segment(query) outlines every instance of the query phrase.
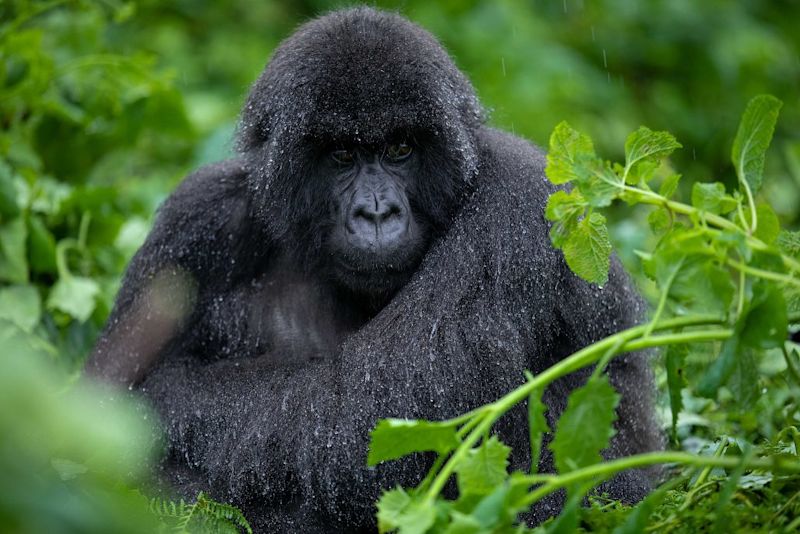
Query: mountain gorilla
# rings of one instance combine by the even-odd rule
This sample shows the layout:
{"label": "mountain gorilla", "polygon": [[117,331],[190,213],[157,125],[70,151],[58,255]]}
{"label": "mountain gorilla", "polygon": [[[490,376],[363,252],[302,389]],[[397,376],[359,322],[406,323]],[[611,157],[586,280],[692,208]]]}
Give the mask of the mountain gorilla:
{"label": "mountain gorilla", "polygon": [[[606,287],[596,288],[576,278],[550,243],[543,208],[553,188],[544,177],[545,155],[530,143],[489,127],[471,85],[432,36],[400,16],[363,7],[334,12],[306,24],[281,45],[251,92],[242,113],[238,158],[203,168],[188,177],[163,205],[150,236],[130,264],[109,323],[87,365],[89,374],[135,387],[154,403],[163,420],[169,451],[162,468],[169,482],[188,496],[200,489],[241,507],[262,532],[354,532],[375,530],[374,503],[383,488],[419,483],[431,459],[424,454],[367,469],[368,432],[381,417],[446,419],[493,400],[522,382],[524,369],[537,373],[572,352],[608,334],[636,323],[643,306],[615,260]],[[659,448],[660,436],[652,417],[652,381],[645,359],[630,355],[613,361],[607,371],[622,396],[616,435],[607,455],[618,456]],[[527,428],[524,408],[503,417],[496,433],[514,449],[512,468],[526,468]],[[612,496],[631,502],[641,498],[651,485],[647,472],[627,472],[605,486]],[[569,391],[584,381],[587,373],[576,373],[551,386],[545,394],[551,422],[563,411]],[[557,511],[557,500],[538,504],[531,520],[542,520]]]}

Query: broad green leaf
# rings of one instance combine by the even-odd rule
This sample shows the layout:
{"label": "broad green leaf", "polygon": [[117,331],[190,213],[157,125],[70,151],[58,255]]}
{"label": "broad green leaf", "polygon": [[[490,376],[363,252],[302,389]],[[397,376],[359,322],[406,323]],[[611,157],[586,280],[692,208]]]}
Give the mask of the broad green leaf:
{"label": "broad green leaf", "polygon": [[492,436],[478,447],[471,450],[456,468],[458,486],[460,493],[488,494],[507,478],[508,457],[511,449],[499,441],[496,437]]}
{"label": "broad green leaf", "polygon": [[577,189],[569,192],[559,190],[550,195],[545,212],[545,217],[554,223],[550,230],[551,243],[557,248],[561,248],[578,224],[580,216],[584,213],[586,204]]}
{"label": "broad green leaf", "polygon": [[56,273],[57,269],[56,264],[56,247],[55,238],[38,216],[32,214],[28,219],[28,241],[30,264],[31,270],[38,273]]}
{"label": "broad green leaf", "polygon": [[27,228],[23,217],[18,217],[0,225],[0,281],[23,284],[28,282],[28,265],[26,251]]}
{"label": "broad green leaf", "polygon": [[703,211],[715,214],[724,214],[736,209],[737,202],[733,197],[726,195],[724,186],[721,182],[707,183],[698,183],[693,184],[692,195],[691,197],[693,206]]}
{"label": "broad green leaf", "polygon": [[566,122],[561,122],[556,127],[550,137],[545,174],[553,184],[563,184],[574,180],[576,176],[574,167],[579,159],[587,157],[591,158],[595,157],[592,141],[588,136],[575,130]]}
{"label": "broad green leaf", "polygon": [[781,348],[787,336],[788,322],[786,303],[780,288],[775,283],[757,282],[753,290],[753,299],[749,305],[741,331],[741,342],[744,346],[760,349]]}
{"label": "broad green leaf", "polygon": [[52,288],[47,300],[47,308],[56,309],[66,313],[81,322],[86,321],[91,315],[95,308],[95,300],[100,291],[99,285],[93,280],[89,278],[74,276],[61,277]]}
{"label": "broad green leaf", "polygon": [[471,516],[456,511],[452,511],[452,519],[448,527],[444,532],[444,534],[482,534],[486,532],[478,520]]}
{"label": "broad green leaf", "polygon": [[0,289],[0,319],[5,319],[16,325],[24,331],[30,333],[38,323],[41,317],[41,301],[39,293],[35,287],[30,285],[22,285],[18,286],[12,286]]}
{"label": "broad green leaf", "polygon": [[673,222],[673,218],[668,210],[663,207],[659,207],[651,212],[648,216],[648,222],[653,233],[657,235],[662,235],[669,230]]}
{"label": "broad green leaf", "polygon": [[547,409],[545,405],[542,401],[542,392],[538,390],[534,390],[528,398],[528,417],[531,460],[530,472],[534,473],[538,472],[542,441],[544,434],[550,431],[545,415]]}
{"label": "broad green leaf", "polygon": [[733,395],[734,401],[740,408],[748,410],[752,409],[759,396],[759,391],[760,385],[758,364],[753,350],[746,347],[741,347],[739,351],[735,367],[727,384]]}
{"label": "broad green leaf", "polygon": [[430,503],[414,501],[404,510],[398,519],[399,525],[398,534],[425,534],[433,525],[436,519],[436,509],[434,504]]}
{"label": "broad green leaf", "polygon": [[381,419],[372,431],[368,457],[368,466],[374,466],[381,462],[399,458],[415,452],[428,451],[433,451],[443,454],[451,451],[460,443],[456,433],[456,426],[450,424],[420,420],[390,419]]}
{"label": "broad green leaf", "polygon": [[549,447],[553,452],[556,466],[559,474],[602,462],[601,451],[607,448],[614,433],[613,424],[617,417],[615,410],[620,397],[610,384],[605,374],[588,381],[585,385],[575,390],[570,394],[566,409],[558,421],[554,437]]}
{"label": "broad green leaf", "polygon": [[686,358],[688,355],[688,349],[687,345],[669,345],[666,350],[666,358],[667,384],[668,388],[671,412],[671,427],[673,440],[676,440],[677,424],[678,418],[683,408],[682,391],[687,384],[685,373]]}
{"label": "broad green leaf", "polygon": [[735,368],[741,346],[739,342],[738,331],[734,331],[734,336],[726,340],[723,344],[717,359],[711,363],[697,385],[696,390],[699,395],[709,398],[716,398],[718,389],[728,381]]}
{"label": "broad green leaf", "polygon": [[491,493],[483,498],[475,507],[472,513],[473,517],[485,528],[490,528],[499,525],[507,515],[509,511],[506,506],[509,499],[510,487],[507,483],[499,486]]}
{"label": "broad green leaf", "polygon": [[732,149],[732,161],[737,173],[740,182],[746,184],[753,195],[761,188],[763,169],[766,151],[771,141],[782,102],[771,95],[759,95],[752,99],[748,104],[740,122],[736,137]]}
{"label": "broad green leaf", "polygon": [[14,181],[14,173],[11,167],[4,161],[0,158],[0,215],[3,219],[17,216],[20,212],[20,208],[17,198],[17,190]]}
{"label": "broad green leaf", "polygon": [[673,174],[664,179],[659,189],[659,194],[664,197],[669,198],[674,194],[677,189],[681,176],[680,174]]}
{"label": "broad green leaf", "polygon": [[649,180],[664,158],[668,157],[675,149],[683,147],[677,141],[673,135],[668,132],[655,132],[643,126],[636,131],[630,134],[627,139],[625,145],[626,163],[624,173],[626,183],[635,184]]}
{"label": "broad green leaf", "polygon": [[565,259],[572,271],[585,280],[592,283],[602,286],[607,280],[610,262],[611,246],[605,217],[595,212],[581,221],[570,235],[563,248]]}
{"label": "broad green leaf", "polygon": [[582,196],[589,205],[595,207],[608,207],[614,199],[622,194],[624,184],[616,173],[611,169],[607,163],[595,158],[582,158],[574,168],[575,174],[575,181]]}
{"label": "broad green leaf", "polygon": [[402,488],[398,487],[384,492],[377,504],[377,514],[378,524],[380,532],[385,532],[390,531],[398,527],[398,521],[406,507],[411,503],[412,499]]}
{"label": "broad green leaf", "polygon": [[[779,219],[769,204],[761,204],[756,207],[757,227],[754,236],[767,244],[775,243],[781,231]],[[751,224],[751,214],[750,210],[745,210],[744,215],[748,224]]]}
{"label": "broad green leaf", "polygon": [[737,400],[745,406],[757,396],[758,373],[757,365],[750,350],[781,347],[787,337],[788,323],[785,301],[779,288],[773,283],[758,282],[753,289],[753,299],[742,312],[734,328],[734,335],[723,343],[719,356],[708,368],[698,384],[697,390],[700,395],[710,398],[715,398],[719,387],[730,383],[731,389],[743,397]]}
{"label": "broad green leaf", "polygon": [[670,280],[669,292],[670,304],[678,314],[695,313],[709,313],[723,315],[727,313],[735,293],[735,288],[728,273],[715,263],[715,251],[702,236],[697,236],[688,231],[673,230],[659,245],[653,254],[654,277],[662,290]]}

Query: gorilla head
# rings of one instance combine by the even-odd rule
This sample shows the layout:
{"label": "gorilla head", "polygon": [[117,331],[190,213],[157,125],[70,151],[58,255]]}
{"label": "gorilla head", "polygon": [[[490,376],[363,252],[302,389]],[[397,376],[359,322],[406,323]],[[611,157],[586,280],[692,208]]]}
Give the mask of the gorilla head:
{"label": "gorilla head", "polygon": [[[282,44],[252,90],[242,115],[239,147],[254,164],[249,183],[259,217],[279,241],[295,243],[295,262],[314,272],[324,271],[340,286],[382,302],[408,281],[433,238],[445,232],[477,169],[474,132],[484,115],[471,86],[430,34],[396,15],[362,7],[335,13],[308,23]],[[288,213],[283,209],[287,204],[296,209]],[[286,213],[285,217],[275,218],[274,213]]]}

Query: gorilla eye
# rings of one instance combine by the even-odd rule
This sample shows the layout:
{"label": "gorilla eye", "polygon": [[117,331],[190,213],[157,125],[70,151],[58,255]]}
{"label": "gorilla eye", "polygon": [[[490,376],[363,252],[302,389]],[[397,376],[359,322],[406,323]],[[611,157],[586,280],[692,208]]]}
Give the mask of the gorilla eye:
{"label": "gorilla eye", "polygon": [[410,156],[412,152],[412,148],[409,144],[403,143],[389,145],[387,148],[386,154],[390,160],[395,161],[401,161],[405,159]]}
{"label": "gorilla eye", "polygon": [[337,163],[347,165],[352,164],[354,160],[354,156],[352,152],[348,150],[344,149],[336,150],[331,152],[331,156]]}

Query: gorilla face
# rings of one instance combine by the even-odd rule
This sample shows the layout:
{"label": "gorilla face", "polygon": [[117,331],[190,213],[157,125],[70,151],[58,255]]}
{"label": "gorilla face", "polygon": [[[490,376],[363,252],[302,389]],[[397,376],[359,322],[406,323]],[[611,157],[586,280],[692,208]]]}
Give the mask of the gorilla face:
{"label": "gorilla face", "polygon": [[414,211],[412,198],[420,168],[418,150],[407,141],[401,140],[385,144],[338,147],[326,154],[326,174],[332,177],[331,228],[327,244],[333,275],[339,284],[357,293],[376,296],[391,294],[404,285],[415,270],[427,246],[428,232],[424,217]]}

